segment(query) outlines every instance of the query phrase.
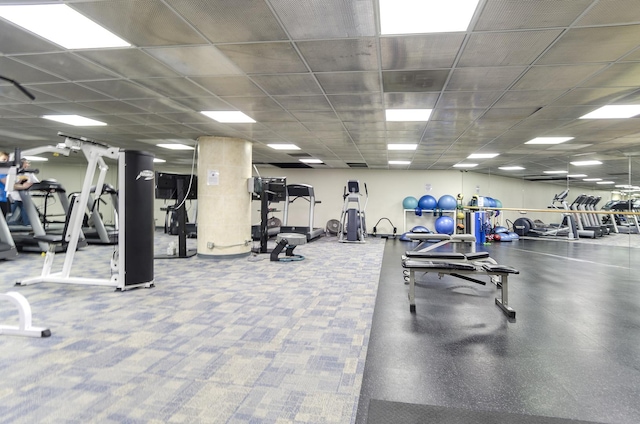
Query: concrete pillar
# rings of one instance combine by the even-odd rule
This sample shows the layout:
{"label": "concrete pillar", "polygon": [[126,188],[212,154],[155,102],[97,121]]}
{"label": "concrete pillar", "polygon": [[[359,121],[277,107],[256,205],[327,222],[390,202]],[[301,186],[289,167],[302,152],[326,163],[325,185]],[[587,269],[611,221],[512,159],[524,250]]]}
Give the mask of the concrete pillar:
{"label": "concrete pillar", "polygon": [[252,176],[252,147],[249,141],[237,138],[206,136],[198,138],[198,224],[197,251],[199,257],[218,259],[232,258],[251,255],[251,196],[247,188],[247,180]]}

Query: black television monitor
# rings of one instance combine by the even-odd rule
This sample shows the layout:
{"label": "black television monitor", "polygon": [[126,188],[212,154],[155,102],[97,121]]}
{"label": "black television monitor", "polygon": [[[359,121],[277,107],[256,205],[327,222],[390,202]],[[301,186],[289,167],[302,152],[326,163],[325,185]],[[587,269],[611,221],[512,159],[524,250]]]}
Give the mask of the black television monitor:
{"label": "black television monitor", "polygon": [[179,183],[187,197],[185,198],[192,200],[197,198],[197,176],[189,174],[179,174],[167,173],[156,171],[155,180],[155,195],[156,199],[173,200],[178,200],[178,189]]}
{"label": "black television monitor", "polygon": [[260,192],[254,193],[253,198],[255,200],[261,199],[262,193],[266,194],[266,199],[270,202],[278,202],[286,200],[286,177],[260,177]]}

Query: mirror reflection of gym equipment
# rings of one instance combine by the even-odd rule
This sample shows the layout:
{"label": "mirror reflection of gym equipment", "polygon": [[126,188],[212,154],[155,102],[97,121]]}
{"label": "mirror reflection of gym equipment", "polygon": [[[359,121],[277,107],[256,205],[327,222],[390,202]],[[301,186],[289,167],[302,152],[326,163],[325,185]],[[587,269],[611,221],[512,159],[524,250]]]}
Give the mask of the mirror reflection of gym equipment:
{"label": "mirror reflection of gym equipment", "polygon": [[160,255],[156,255],[154,259],[164,259],[187,258],[197,255],[197,249],[188,249],[186,241],[187,237],[196,237],[197,233],[197,223],[188,223],[186,207],[188,200],[197,200],[197,176],[190,174],[178,174],[159,172],[155,172],[155,199],[174,200],[174,204],[166,208],[165,223],[165,232],[174,235],[178,235],[177,249],[170,246],[166,254]]}

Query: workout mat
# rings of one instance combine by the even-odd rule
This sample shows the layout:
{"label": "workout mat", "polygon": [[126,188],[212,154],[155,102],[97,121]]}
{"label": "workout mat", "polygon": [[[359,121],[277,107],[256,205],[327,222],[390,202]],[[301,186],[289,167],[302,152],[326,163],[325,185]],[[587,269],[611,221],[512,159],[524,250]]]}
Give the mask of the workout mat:
{"label": "workout mat", "polygon": [[489,411],[482,411],[439,406],[404,403],[372,399],[369,405],[367,420],[367,424],[416,424],[420,423],[455,424],[514,424],[597,424],[593,422],[559,418]]}

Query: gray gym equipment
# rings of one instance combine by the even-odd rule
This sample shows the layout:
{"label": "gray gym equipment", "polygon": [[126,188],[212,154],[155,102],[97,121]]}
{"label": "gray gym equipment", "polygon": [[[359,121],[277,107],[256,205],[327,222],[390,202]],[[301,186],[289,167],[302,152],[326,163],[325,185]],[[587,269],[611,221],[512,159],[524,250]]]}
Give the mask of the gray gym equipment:
{"label": "gray gym equipment", "polygon": [[365,206],[361,209],[360,200],[361,194],[359,181],[355,180],[349,180],[345,188],[343,197],[344,199],[340,222],[342,230],[339,233],[338,242],[364,243],[366,235],[365,212],[367,202],[368,202],[368,191],[365,183],[365,190],[367,197],[365,202]]}
{"label": "gray gym equipment", "polygon": [[[305,234],[308,242],[324,234],[324,229],[320,228],[314,228],[314,213],[315,205],[322,202],[317,200],[316,201],[313,186],[305,184],[290,184],[286,186],[286,198],[284,204],[283,222],[279,230],[284,233],[292,233]],[[309,202],[308,226],[292,226],[288,225],[289,221],[289,206],[299,199],[303,199]]]}

